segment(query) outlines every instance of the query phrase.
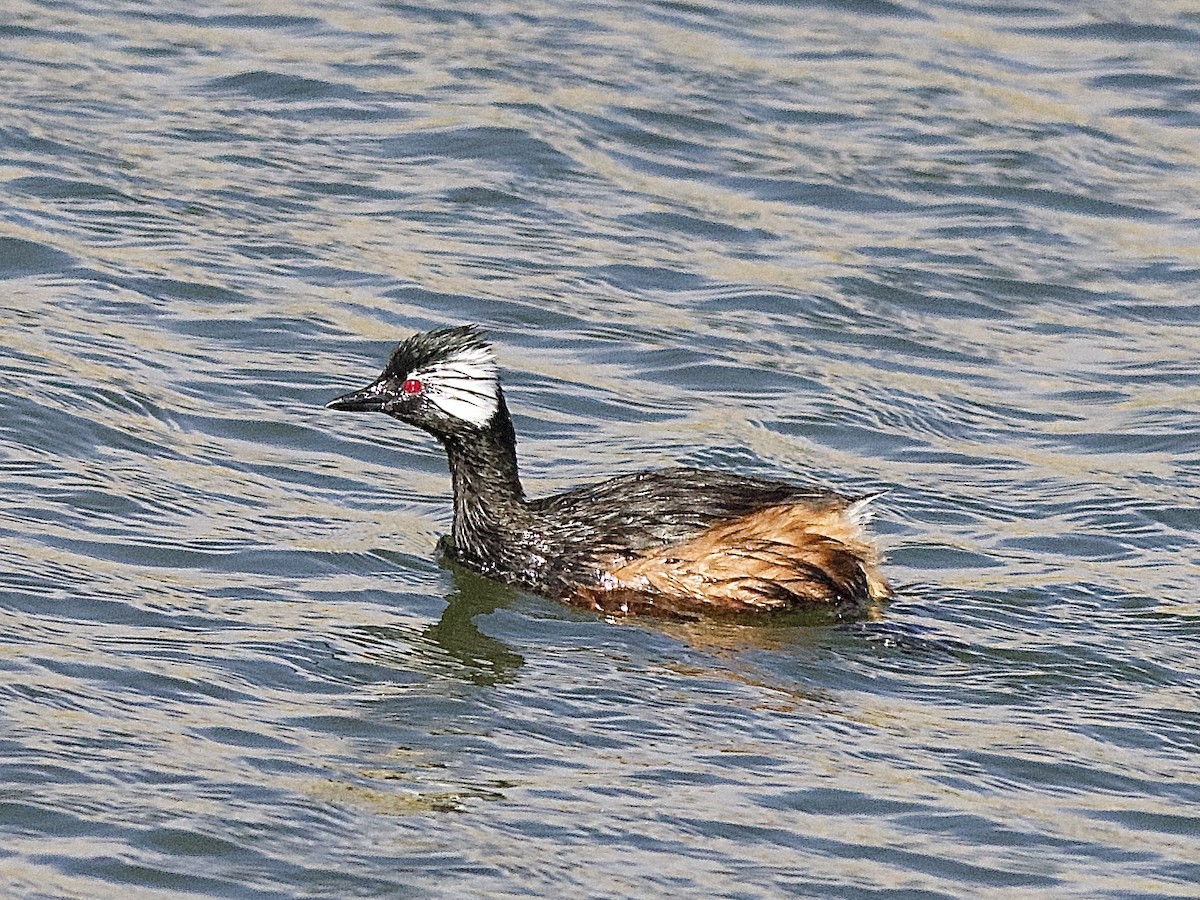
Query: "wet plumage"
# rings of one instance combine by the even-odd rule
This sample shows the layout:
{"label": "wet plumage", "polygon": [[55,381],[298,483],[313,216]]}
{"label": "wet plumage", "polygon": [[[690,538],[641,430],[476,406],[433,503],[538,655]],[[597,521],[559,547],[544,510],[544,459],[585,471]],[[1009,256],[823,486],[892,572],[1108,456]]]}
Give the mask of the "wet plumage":
{"label": "wet plumage", "polygon": [[396,347],[382,375],[366,388],[338,397],[328,407],[348,411],[380,411],[432,433],[446,448],[454,490],[454,523],[447,551],[465,565],[489,577],[573,604],[615,613],[644,613],[679,616],[787,609],[803,605],[864,606],[889,594],[878,568],[879,555],[863,531],[870,498],[851,498],[826,489],[693,468],[638,472],[541,498],[526,499],[518,475],[514,433],[491,350],[474,327],[464,326],[414,335]]}

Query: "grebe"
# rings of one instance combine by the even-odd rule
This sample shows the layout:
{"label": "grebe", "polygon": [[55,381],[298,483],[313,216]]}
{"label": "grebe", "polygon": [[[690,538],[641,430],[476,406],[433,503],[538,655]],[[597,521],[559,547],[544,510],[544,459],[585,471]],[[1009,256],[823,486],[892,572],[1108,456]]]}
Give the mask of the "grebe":
{"label": "grebe", "polygon": [[848,497],[829,490],[693,468],[642,471],[538,499],[526,499],[518,474],[515,433],[500,385],[494,352],[473,325],[419,333],[398,344],[381,376],[365,388],[340,396],[326,405],[340,411],[379,411],[431,433],[447,451],[454,495],[453,535],[442,545],[451,557],[483,575],[562,601],[612,614],[644,613],[687,618],[708,614],[783,610],[820,603],[842,611],[886,598],[891,591],[878,569],[880,555],[863,531],[872,496]]}

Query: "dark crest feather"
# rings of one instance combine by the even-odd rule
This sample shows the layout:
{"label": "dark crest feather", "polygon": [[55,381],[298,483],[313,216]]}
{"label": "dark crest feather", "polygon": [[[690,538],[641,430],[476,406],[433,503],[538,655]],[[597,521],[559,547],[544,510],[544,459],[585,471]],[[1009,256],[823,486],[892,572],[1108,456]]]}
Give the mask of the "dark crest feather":
{"label": "dark crest feather", "polygon": [[494,351],[475,324],[443,328],[413,335],[400,343],[393,352],[384,371],[386,375],[397,377],[425,368],[441,360],[472,349],[482,350],[491,355]]}

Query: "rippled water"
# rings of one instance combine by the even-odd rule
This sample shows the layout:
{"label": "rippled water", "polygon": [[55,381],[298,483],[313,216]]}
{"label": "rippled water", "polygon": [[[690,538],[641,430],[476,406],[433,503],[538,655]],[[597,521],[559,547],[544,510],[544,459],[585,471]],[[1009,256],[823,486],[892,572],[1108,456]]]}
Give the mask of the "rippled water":
{"label": "rippled water", "polygon": [[[449,4],[14,2],[0,24],[0,269],[6,309],[0,349],[0,534],[0,895],[16,897],[688,896],[1200,897],[1200,15],[1190,3],[732,2]],[[321,404],[375,374],[393,342],[416,329],[468,321],[488,327],[500,349],[528,485],[536,493],[643,466],[686,462],[888,493],[877,520],[899,595],[874,621],[770,628],[607,621],[438,565],[433,544],[449,523],[449,484],[435,443],[384,418],[330,414]]]}

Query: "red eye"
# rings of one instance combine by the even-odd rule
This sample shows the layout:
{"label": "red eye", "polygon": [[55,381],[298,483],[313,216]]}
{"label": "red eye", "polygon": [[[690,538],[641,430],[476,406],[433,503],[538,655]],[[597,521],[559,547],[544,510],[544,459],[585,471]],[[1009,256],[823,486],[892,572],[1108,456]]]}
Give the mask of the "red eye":
{"label": "red eye", "polygon": [[414,395],[420,393],[423,388],[422,381],[411,378],[404,381],[402,388],[405,394]]}

